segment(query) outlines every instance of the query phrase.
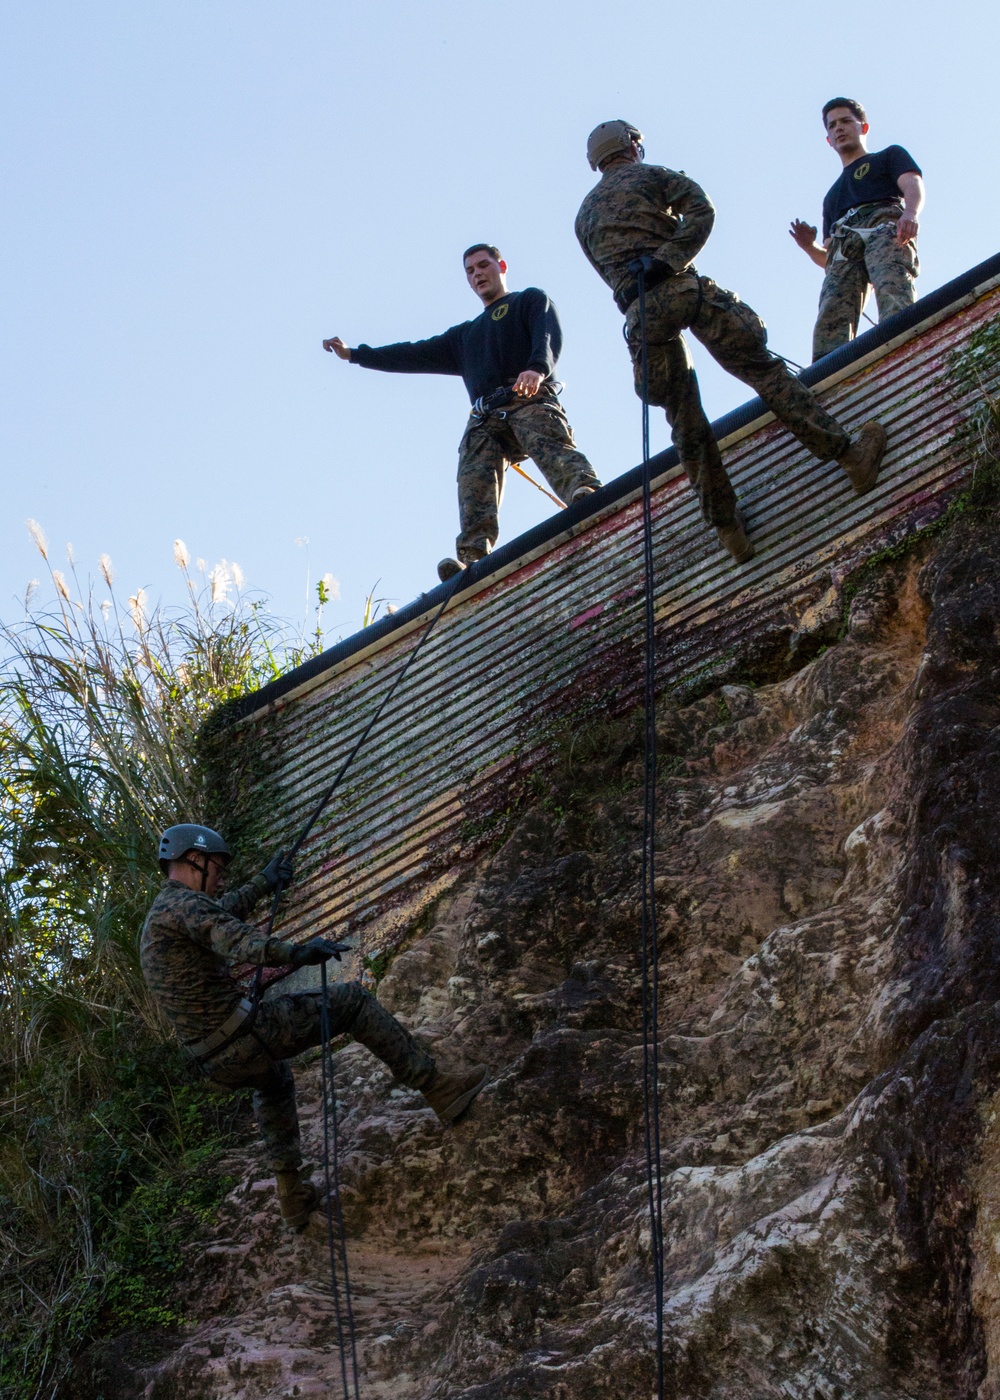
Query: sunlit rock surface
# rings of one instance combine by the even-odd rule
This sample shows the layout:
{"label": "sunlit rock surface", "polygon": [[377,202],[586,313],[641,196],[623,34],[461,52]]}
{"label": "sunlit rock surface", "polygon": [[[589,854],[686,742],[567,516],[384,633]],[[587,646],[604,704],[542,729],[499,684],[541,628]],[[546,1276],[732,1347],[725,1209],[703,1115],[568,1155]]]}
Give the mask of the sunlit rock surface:
{"label": "sunlit rock surface", "polygon": [[[997,912],[1000,793],[1000,549],[994,520],[964,518],[908,561],[873,571],[850,599],[846,632],[809,663],[760,688],[734,685],[658,715],[661,766],[657,882],[662,950],[662,1144],[665,1175],[667,1394],[680,1400],[877,1400],[1000,1399],[1000,947]],[[465,1122],[448,1132],[358,1046],[337,1054],[344,1186],[362,1393],[371,1400],[647,1400],[654,1390],[654,1321],[643,1145],[637,953],[641,754],[630,732],[609,730],[567,749],[554,787],[396,956],[379,995],[448,1061],[487,1059],[494,1078]],[[192,1253],[186,1305],[193,1327],[145,1365],[127,1338],[80,1368],[74,1394],[180,1400],[341,1395],[324,1228],[286,1236],[257,1158],[248,1150],[215,1232]],[[320,1149],[318,1065],[299,1067],[304,1127],[314,1158]]]}

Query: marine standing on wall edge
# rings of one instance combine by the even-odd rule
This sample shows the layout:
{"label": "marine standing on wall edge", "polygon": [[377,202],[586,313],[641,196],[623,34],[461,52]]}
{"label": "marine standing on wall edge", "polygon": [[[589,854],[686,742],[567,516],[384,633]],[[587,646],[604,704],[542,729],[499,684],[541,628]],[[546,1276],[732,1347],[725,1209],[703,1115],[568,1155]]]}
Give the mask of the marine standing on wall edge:
{"label": "marine standing on wall edge", "polygon": [[584,498],[601,485],[588,460],[576,447],[572,431],[559,400],[553,373],[563,341],[556,309],[543,290],[531,287],[519,292],[506,291],[507,266],[495,246],[476,243],[462,255],[467,281],[486,308],[478,317],[428,339],[373,348],[364,344],[350,349],[339,336],[322,341],[324,349],[353,364],[388,371],[462,376],[474,407],[459,447],[458,486],[460,533],[456,542],[457,559],[445,558],[437,567],[443,582],[491,551],[499,534],[498,516],[507,464],[533,459],[560,500],[569,505]]}
{"label": "marine standing on wall edge", "polygon": [[[298,968],[338,958],[343,946],[319,936],[299,945],[266,935],[243,922],[261,895],[292,880],[291,862],[280,853],[249,884],[219,897],[230,852],[221,835],[206,827],[184,823],[165,830],[159,844],[159,864],[166,879],[145,920],[140,943],[141,967],[152,996],[207,1077],[224,1087],[252,1087],[255,1115],[276,1184],[281,1217],[292,1229],[303,1229],[321,1197],[314,1183],[301,1175],[302,1157],[291,1057],[321,1043],[322,991],[272,995],[256,1003],[244,996],[230,969],[234,963]],[[486,1084],[487,1067],[480,1065],[457,1075],[441,1071],[406,1029],[356,982],[336,982],[328,988],[328,1022],[330,1036],[348,1033],[382,1061],[402,1085],[419,1090],[443,1123],[456,1120]]]}
{"label": "marine standing on wall edge", "polygon": [[636,391],[642,397],[642,358],[637,273],[629,267],[640,260],[645,271],[649,402],[664,408],[681,463],[699,498],[705,520],[716,529],[720,541],[738,563],[751,558],[753,549],[717,444],[701,404],[698,383],[682,331],[688,328],[722,367],[752,387],[781,422],[821,461],[837,460],[859,494],[875,483],[886,443],[885,431],[876,421],[865,423],[854,440],[768,348],[765,324],[747,304],[696,271],[693,260],[707,241],[714,222],[714,207],[702,189],[684,174],[645,163],[641,132],[624,121],[608,121],[592,131],[586,147],[591,168],[601,172],[600,181],[585,198],[576,220],[576,234],[588,259],[613,292],[616,304],[626,317],[626,337],[634,368]]}
{"label": "marine standing on wall edge", "polygon": [[789,231],[794,240],[825,273],[813,341],[813,361],[855,338],[870,285],[874,288],[880,320],[912,304],[916,298],[915,281],[919,271],[915,240],[924,199],[922,172],[906,149],[896,145],[868,154],[865,142],[869,126],[863,106],[852,98],[835,97],[821,109],[828,143],[842,160],[844,170],[823,200],[823,244],[816,243],[817,228],[799,219],[793,220]]}

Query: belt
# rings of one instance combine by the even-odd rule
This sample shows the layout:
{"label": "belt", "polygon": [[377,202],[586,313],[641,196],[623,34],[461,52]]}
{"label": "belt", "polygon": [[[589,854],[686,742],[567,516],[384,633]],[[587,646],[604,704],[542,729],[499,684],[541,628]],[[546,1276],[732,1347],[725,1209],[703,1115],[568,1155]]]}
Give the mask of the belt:
{"label": "belt", "polygon": [[[615,300],[619,310],[624,314],[639,295],[639,285],[637,279],[624,287],[620,292],[615,294]],[[647,292],[651,290],[667,279],[676,275],[673,269],[665,264],[645,275],[645,288]]]}
{"label": "belt", "polygon": [[[513,401],[515,395],[512,386],[501,386],[500,387],[478,397],[472,407],[470,416],[478,422],[482,422],[485,418]],[[501,413],[500,417],[505,418],[507,414]]]}
{"label": "belt", "polygon": [[477,398],[470,411],[470,417],[476,426],[481,426],[489,418],[494,416],[499,420],[505,420],[507,416],[504,406],[521,402],[538,402],[557,396],[564,386],[557,381],[545,379],[534,396],[522,399],[514,391],[513,386],[501,386]]}
{"label": "belt", "polygon": [[243,998],[228,1018],[212,1033],[200,1042],[185,1045],[189,1052],[199,1061],[203,1061],[213,1056],[250,1030],[259,1005],[248,998]]}

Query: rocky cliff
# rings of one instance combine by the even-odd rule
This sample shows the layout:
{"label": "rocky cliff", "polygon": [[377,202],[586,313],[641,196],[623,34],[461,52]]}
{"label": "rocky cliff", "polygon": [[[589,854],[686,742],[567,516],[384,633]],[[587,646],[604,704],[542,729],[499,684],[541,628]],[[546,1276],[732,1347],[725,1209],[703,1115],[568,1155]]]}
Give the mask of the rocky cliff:
{"label": "rocky cliff", "polygon": [[[682,707],[665,697],[657,714],[661,765],[657,878],[661,947],[668,1394],[681,1400],[793,1397],[808,1400],[1000,1398],[1000,944],[997,909],[1000,808],[1000,516],[984,507],[954,512],[946,529],[849,583],[822,654],[774,663],[763,683],[727,685]],[[378,994],[447,1060],[487,1059],[494,1077],[465,1122],[444,1132],[416,1094],[397,1089],[363,1049],[349,1045],[337,1054],[345,1201],[365,1400],[645,1400],[654,1392],[652,1283],[642,1130],[638,923],[641,756],[636,723],[606,723],[567,741],[552,782],[506,837],[402,944]],[[240,1399],[340,1394],[324,1230],[285,1236],[251,1142],[226,1165],[242,1180],[191,1257],[182,1305],[191,1326],[143,1364],[135,1336],[92,1352],[77,1371],[73,1395]],[[319,1150],[319,1075],[316,1061],[298,1066],[305,1132],[314,1156]]]}

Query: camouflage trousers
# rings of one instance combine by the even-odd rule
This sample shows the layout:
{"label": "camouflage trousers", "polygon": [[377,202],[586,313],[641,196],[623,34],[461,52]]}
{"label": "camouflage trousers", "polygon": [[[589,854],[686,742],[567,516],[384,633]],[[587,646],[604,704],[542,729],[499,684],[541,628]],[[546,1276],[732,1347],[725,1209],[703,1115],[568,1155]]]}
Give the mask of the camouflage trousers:
{"label": "camouflage trousers", "polygon": [[[830,246],[813,339],[813,361],[855,338],[870,286],[874,289],[880,320],[912,304],[916,298],[915,282],[919,269],[915,245],[911,240],[901,248],[894,244],[899,208],[884,207],[880,210],[861,212],[843,221],[841,234],[836,235]],[[851,233],[852,229],[871,230],[865,238]]]}
{"label": "camouflage trousers", "polygon": [[533,459],[555,494],[567,505],[576,489],[582,485],[597,487],[601,484],[588,460],[576,447],[572,430],[555,394],[542,390],[532,398],[518,399],[481,421],[471,418],[459,446],[458,489],[460,532],[456,541],[457,558],[468,564],[490,552],[499,534],[499,512],[507,465]]}
{"label": "camouflage trousers", "polygon": [[[848,432],[826,412],[779,358],[767,349],[767,329],[759,316],[737,296],[691,270],[653,286],[646,296],[647,328],[648,402],[664,408],[678,456],[699,499],[705,521],[719,528],[734,523],[736,500],[713,433],[702,406],[697,378],[682,331],[688,328],[723,368],[755,390],[770,410],[814,456],[824,461],[841,457],[851,441]],[[626,336],[634,370],[636,393],[642,398],[642,342],[638,300],[629,306],[626,318]]]}
{"label": "camouflage trousers", "polygon": [[[322,992],[304,992],[269,998],[262,1003],[252,1030],[204,1065],[208,1078],[227,1087],[252,1087],[255,1115],[272,1172],[298,1170],[302,1162],[294,1080],[288,1059],[321,1043]],[[435,1071],[434,1059],[418,1046],[408,1031],[358,983],[336,983],[328,988],[330,1035],[348,1033],[383,1062],[401,1084],[418,1089],[428,1084]]]}

